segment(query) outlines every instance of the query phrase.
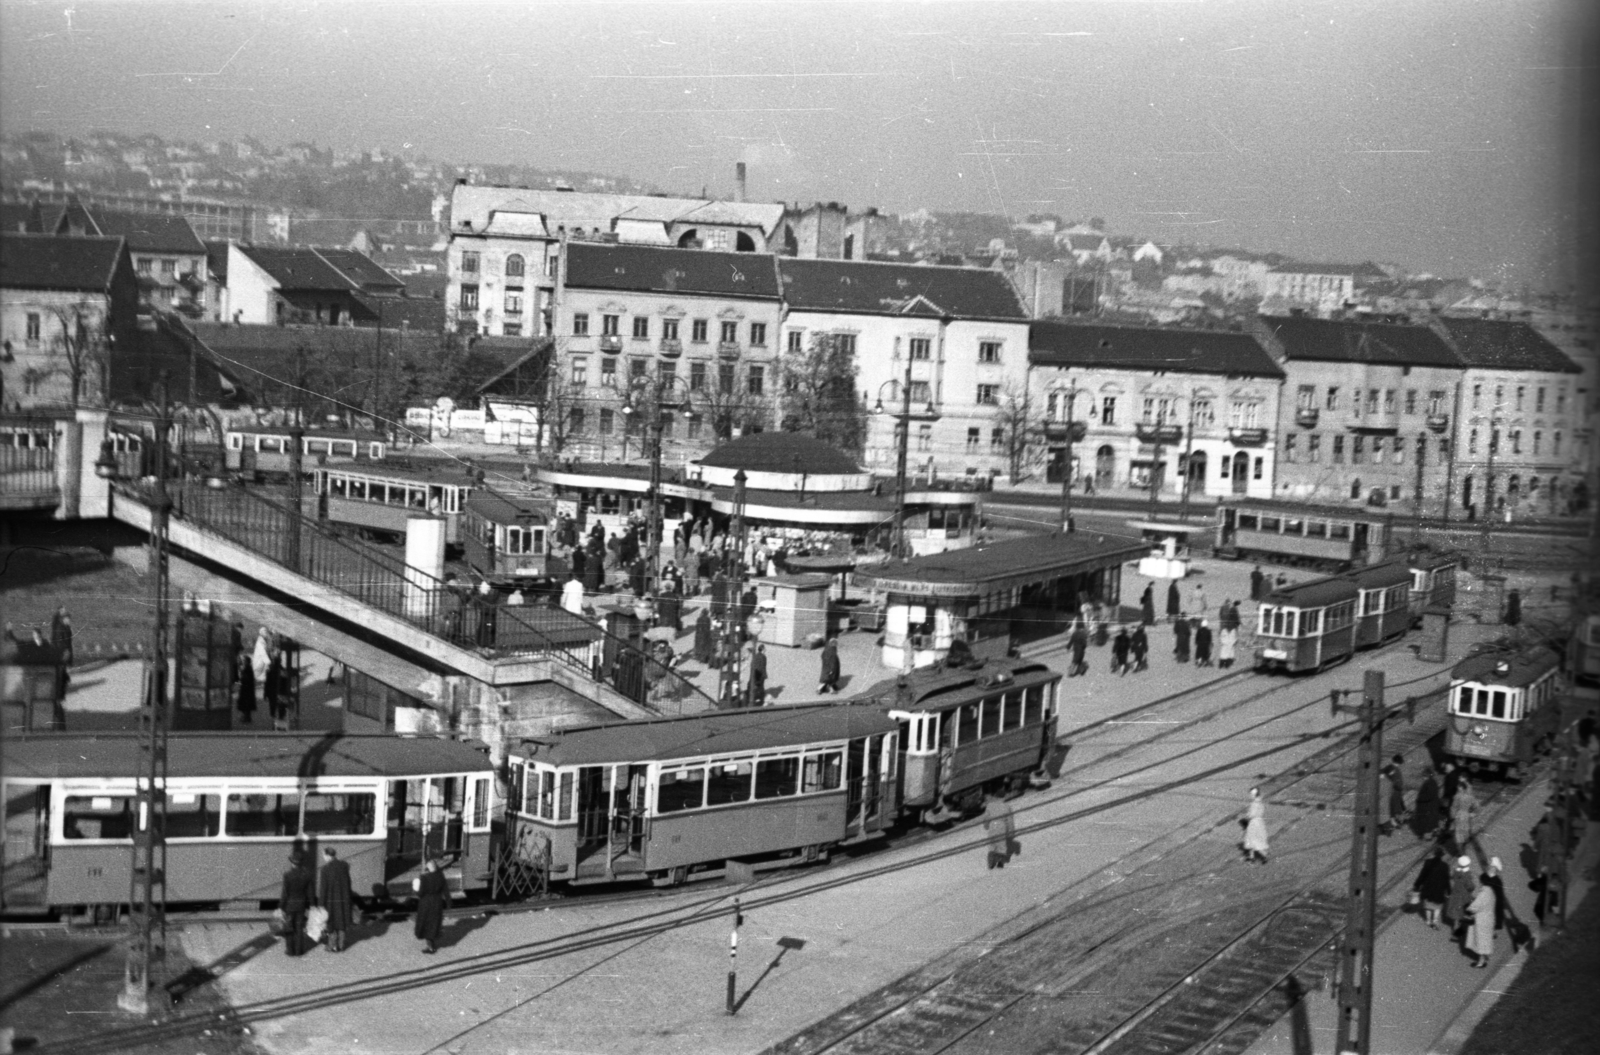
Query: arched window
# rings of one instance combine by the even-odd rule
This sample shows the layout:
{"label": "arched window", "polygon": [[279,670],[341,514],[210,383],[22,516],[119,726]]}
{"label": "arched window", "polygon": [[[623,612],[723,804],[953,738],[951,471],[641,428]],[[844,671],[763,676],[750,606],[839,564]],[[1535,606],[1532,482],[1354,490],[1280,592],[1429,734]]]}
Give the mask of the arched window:
{"label": "arched window", "polygon": [[525,272],[525,265],[523,256],[516,254],[512,254],[506,258],[505,273],[508,278],[520,278],[524,276]]}
{"label": "arched window", "polygon": [[[756,248],[754,241],[749,234],[742,232],[738,232],[736,237],[735,250],[739,252],[754,252]],[[846,259],[849,258],[847,254]]]}
{"label": "arched window", "polygon": [[1520,476],[1517,474],[1512,474],[1509,478],[1507,486],[1507,493],[1511,496],[1516,496],[1520,491]]}

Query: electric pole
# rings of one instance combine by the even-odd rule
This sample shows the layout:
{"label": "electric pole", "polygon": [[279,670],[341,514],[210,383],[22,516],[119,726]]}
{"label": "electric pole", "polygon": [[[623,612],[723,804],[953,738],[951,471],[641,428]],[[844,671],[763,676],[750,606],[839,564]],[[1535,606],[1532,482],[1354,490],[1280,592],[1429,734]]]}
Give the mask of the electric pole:
{"label": "electric pole", "polygon": [[1337,693],[1333,700],[1333,713],[1358,713],[1362,726],[1355,767],[1356,782],[1346,920],[1339,945],[1338,1036],[1335,1050],[1340,1055],[1371,1055],[1371,1032],[1373,961],[1375,941],[1380,785],[1384,712],[1384,674],[1370,669],[1365,674],[1360,705],[1340,704]]}

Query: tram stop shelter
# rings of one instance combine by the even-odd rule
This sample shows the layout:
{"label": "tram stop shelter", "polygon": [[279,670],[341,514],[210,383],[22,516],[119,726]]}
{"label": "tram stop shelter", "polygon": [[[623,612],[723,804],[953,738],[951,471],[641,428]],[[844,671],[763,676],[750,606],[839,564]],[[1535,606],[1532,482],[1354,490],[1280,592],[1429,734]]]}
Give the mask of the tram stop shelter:
{"label": "tram stop shelter", "polygon": [[883,665],[899,670],[936,664],[963,647],[975,656],[1002,656],[1015,646],[1065,631],[1084,603],[1119,604],[1122,565],[1146,555],[1148,544],[1084,532],[1017,538],[973,548],[891,562],[854,575],[856,585],[871,592],[884,605],[885,629],[881,654]]}
{"label": "tram stop shelter", "polygon": [[1189,535],[1208,532],[1210,524],[1148,520],[1129,520],[1128,525],[1139,531],[1150,547],[1148,553],[1140,559],[1139,573],[1148,578],[1181,580],[1187,576],[1190,563]]}

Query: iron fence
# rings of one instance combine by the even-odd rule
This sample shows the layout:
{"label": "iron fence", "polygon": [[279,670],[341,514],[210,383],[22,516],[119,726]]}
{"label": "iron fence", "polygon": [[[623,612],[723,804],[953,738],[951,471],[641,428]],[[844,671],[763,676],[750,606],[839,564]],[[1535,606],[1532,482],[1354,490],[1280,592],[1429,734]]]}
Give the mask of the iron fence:
{"label": "iron fence", "polygon": [[9,498],[42,497],[56,494],[59,490],[57,474],[57,451],[60,441],[61,422],[53,419],[0,416],[0,494]]}

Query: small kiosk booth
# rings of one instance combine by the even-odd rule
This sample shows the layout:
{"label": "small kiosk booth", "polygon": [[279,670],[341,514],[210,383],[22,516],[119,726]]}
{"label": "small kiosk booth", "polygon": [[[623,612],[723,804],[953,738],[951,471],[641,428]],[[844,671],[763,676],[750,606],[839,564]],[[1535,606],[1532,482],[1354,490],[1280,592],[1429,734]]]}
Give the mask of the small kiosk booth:
{"label": "small kiosk booth", "polygon": [[1064,631],[1084,603],[1119,604],[1122,565],[1147,554],[1147,545],[1083,532],[1013,539],[976,548],[891,562],[855,575],[856,585],[873,593],[885,607],[885,629],[881,655],[884,666],[901,670],[932,665],[945,659],[958,641],[976,656],[1003,656],[1015,645]]}
{"label": "small kiosk booth", "polygon": [[1151,547],[1139,562],[1139,574],[1147,578],[1179,580],[1187,576],[1190,564],[1189,535],[1197,533],[1209,533],[1210,525],[1144,520],[1128,521],[1130,526],[1140,531],[1142,537]]}

